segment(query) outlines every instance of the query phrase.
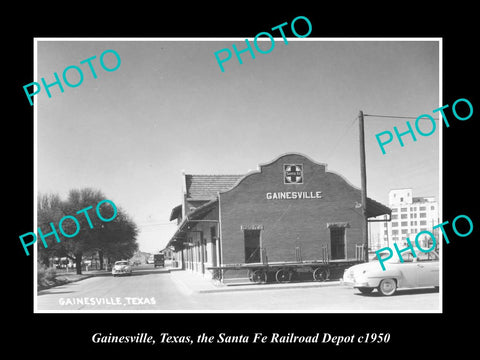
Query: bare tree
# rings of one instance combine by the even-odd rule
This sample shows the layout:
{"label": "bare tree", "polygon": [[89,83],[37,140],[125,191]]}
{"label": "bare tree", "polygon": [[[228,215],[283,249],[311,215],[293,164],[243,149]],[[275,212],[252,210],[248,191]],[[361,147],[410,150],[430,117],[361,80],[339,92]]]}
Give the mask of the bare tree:
{"label": "bare tree", "polygon": [[[44,235],[52,232],[52,226],[55,226],[60,242],[53,233],[46,238],[48,247],[38,246],[39,251],[42,261],[53,256],[66,257],[75,262],[77,274],[81,274],[83,256],[98,253],[102,266],[104,255],[113,260],[131,257],[138,248],[136,240],[138,233],[138,229],[136,225],[123,210],[106,205],[99,208],[102,219],[113,219],[109,221],[102,220],[97,213],[97,205],[102,201],[107,199],[101,191],[90,188],[74,189],[70,191],[66,200],[62,202],[57,194],[43,195],[38,201],[38,220],[39,228]],[[59,223],[63,219],[61,230]]]}

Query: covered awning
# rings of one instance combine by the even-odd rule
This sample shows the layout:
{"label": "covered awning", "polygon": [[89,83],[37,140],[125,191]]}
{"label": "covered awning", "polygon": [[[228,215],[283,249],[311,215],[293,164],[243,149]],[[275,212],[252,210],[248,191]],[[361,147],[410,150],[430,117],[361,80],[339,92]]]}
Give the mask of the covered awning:
{"label": "covered awning", "polygon": [[367,205],[366,210],[367,214],[367,218],[371,218],[376,217],[382,215],[390,215],[392,211],[390,208],[372,199],[367,197]]}
{"label": "covered awning", "polygon": [[[173,246],[176,250],[184,246],[183,244],[186,240],[186,236],[190,229],[194,227],[196,223],[202,220],[202,218],[206,215],[218,204],[218,200],[214,199],[197,208],[187,215],[180,223],[176,231],[170,240],[165,247]],[[178,206],[172,210],[172,215],[175,210]],[[181,210],[181,204],[180,207]]]}

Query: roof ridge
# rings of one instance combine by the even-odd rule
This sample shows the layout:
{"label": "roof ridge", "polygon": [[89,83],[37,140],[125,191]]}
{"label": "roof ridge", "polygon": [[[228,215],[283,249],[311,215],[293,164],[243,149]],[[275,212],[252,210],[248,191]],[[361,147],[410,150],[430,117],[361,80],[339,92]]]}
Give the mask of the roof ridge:
{"label": "roof ridge", "polygon": [[186,182],[186,194],[189,199],[213,199],[219,191],[223,191],[231,188],[245,175],[223,174],[185,174]]}

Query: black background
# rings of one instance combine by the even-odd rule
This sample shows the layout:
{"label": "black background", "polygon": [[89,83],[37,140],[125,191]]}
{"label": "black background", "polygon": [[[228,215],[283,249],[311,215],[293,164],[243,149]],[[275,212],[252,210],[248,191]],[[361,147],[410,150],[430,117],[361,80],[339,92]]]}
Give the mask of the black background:
{"label": "black background", "polygon": [[[426,8],[404,2],[379,6],[342,3],[337,6],[316,5],[295,8],[277,3],[270,5],[268,11],[260,11],[259,4],[225,3],[193,7],[183,2],[178,10],[165,3],[142,4],[137,3],[114,3],[103,6],[91,3],[69,5],[39,4],[20,9],[10,8],[4,16],[12,21],[2,25],[5,45],[3,53],[3,70],[8,84],[3,90],[4,124],[4,153],[7,160],[4,189],[8,196],[4,204],[4,267],[3,271],[4,329],[8,332],[6,344],[21,353],[30,349],[43,356],[145,356],[188,355],[194,357],[206,352],[215,357],[227,357],[244,354],[257,357],[265,349],[269,354],[318,357],[330,353],[376,356],[394,355],[411,356],[440,354],[446,350],[466,351],[474,347],[476,328],[474,317],[478,312],[478,211],[476,186],[478,158],[475,145],[480,111],[478,89],[474,86],[479,79],[477,45],[474,29],[478,30],[478,19],[474,20],[475,7],[457,2]],[[26,99],[22,86],[33,81],[33,38],[39,37],[250,37],[301,15],[311,20],[313,30],[309,37],[443,37],[443,104],[451,104],[459,98],[467,98],[474,106],[473,118],[462,122],[449,117],[451,126],[443,131],[443,218],[450,221],[460,214],[467,214],[473,221],[475,228],[469,237],[459,238],[451,230],[447,230],[451,243],[444,246],[443,314],[141,314],[33,314],[33,260],[24,254],[17,235],[33,230],[33,110]],[[305,345],[267,344],[231,345],[162,345],[116,344],[92,344],[91,337],[96,332],[130,335],[145,331],[156,337],[163,332],[194,337],[204,332],[212,336],[224,331],[232,335],[277,332],[284,334],[291,332],[308,335],[325,332],[341,335],[372,333],[391,333],[389,344],[359,344],[335,346],[328,344]]]}

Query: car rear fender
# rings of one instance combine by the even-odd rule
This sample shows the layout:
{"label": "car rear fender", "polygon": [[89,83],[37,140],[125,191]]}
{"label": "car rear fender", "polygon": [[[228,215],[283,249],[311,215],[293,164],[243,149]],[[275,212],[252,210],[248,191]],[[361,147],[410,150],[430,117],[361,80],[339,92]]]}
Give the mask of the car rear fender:
{"label": "car rear fender", "polygon": [[398,286],[401,279],[401,272],[395,269],[386,269],[388,270],[375,272],[371,274],[369,274],[368,278],[374,280],[379,284],[383,279],[392,278],[396,280]]}

